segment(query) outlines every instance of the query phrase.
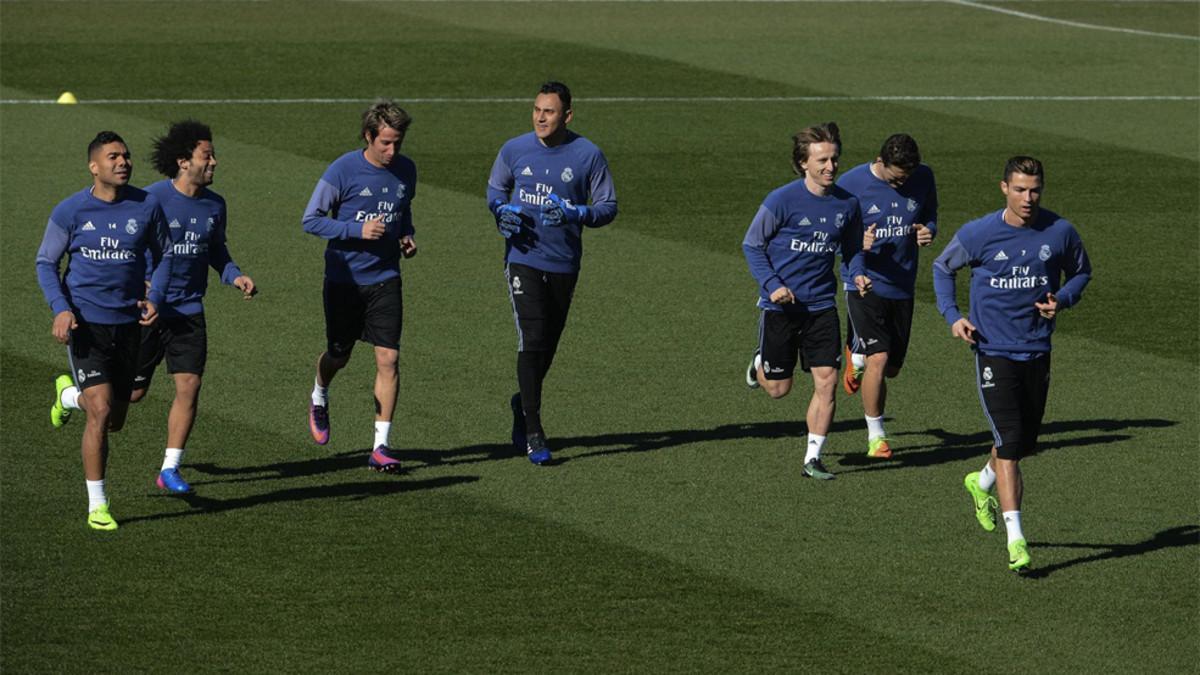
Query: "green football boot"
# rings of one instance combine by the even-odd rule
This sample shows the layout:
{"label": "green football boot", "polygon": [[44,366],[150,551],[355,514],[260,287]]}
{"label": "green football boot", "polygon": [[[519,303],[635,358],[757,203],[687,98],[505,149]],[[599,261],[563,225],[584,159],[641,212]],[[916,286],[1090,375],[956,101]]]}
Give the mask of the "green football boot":
{"label": "green football boot", "polygon": [[978,480],[981,472],[973,472],[966,475],[964,479],[964,486],[972,499],[976,517],[981,527],[988,532],[994,531],[996,527],[996,521],[994,511],[999,509],[997,500],[979,486]]}
{"label": "green football boot", "polygon": [[104,504],[89,512],[87,522],[92,529],[106,531],[110,531],[118,529],[118,525],[109,512],[109,508],[108,504]]}
{"label": "green football boot", "polygon": [[1009,561],[1008,568],[1013,571],[1024,571],[1030,564],[1031,558],[1028,546],[1025,539],[1018,539],[1008,545]]}
{"label": "green football boot", "polygon": [[51,423],[54,428],[60,428],[68,422],[72,413],[71,409],[63,405],[62,400],[62,395],[64,390],[74,385],[71,375],[63,374],[57,377],[55,381],[56,396],[50,412]]}

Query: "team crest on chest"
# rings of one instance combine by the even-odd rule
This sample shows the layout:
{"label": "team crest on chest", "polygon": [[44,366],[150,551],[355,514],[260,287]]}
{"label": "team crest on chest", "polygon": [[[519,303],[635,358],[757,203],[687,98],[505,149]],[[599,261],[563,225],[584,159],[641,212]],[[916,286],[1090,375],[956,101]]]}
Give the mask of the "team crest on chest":
{"label": "team crest on chest", "polygon": [[910,198],[907,202],[907,207],[906,207],[909,212],[913,212],[916,211],[919,205],[916,201]]}
{"label": "team crest on chest", "polygon": [[1042,262],[1049,260],[1052,255],[1051,249],[1048,245],[1044,244],[1039,249],[1038,257]]}
{"label": "team crest on chest", "polygon": [[562,182],[566,183],[570,182],[573,178],[573,172],[571,167],[566,167],[563,171],[560,177]]}
{"label": "team crest on chest", "polygon": [[133,235],[137,233],[139,226],[136,220],[131,218],[127,222],[125,226],[125,230],[128,234]]}
{"label": "team crest on chest", "polygon": [[844,213],[837,213],[835,220],[835,227],[839,229],[843,228],[844,222]]}

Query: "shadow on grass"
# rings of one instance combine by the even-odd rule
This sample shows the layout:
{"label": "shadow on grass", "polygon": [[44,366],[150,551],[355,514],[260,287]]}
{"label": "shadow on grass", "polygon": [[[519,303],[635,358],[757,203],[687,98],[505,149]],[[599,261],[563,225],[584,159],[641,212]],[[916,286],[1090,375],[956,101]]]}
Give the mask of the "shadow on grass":
{"label": "shadow on grass", "polygon": [[[929,444],[909,446],[897,442],[892,460],[877,460],[866,457],[864,452],[845,453],[829,452],[827,456],[839,457],[838,463],[844,473],[930,466],[967,459],[984,459],[994,441],[990,430],[967,434],[957,434],[938,427],[920,432],[904,432],[888,435],[893,439],[908,436],[933,436],[939,442]],[[1107,432],[1056,440],[1040,440],[1032,456],[1049,450],[1085,446],[1094,447],[1135,438],[1132,434],[1111,432],[1143,428],[1162,428],[1177,425],[1177,421],[1150,418],[1125,420],[1103,419],[1056,421],[1043,424],[1039,435],[1041,439],[1054,434],[1078,432]]]}
{"label": "shadow on grass", "polygon": [[[808,432],[804,421],[781,421],[746,424],[728,424],[709,429],[690,429],[644,432],[621,432],[588,436],[553,437],[548,440],[555,453],[554,466],[577,460],[618,454],[647,452],[705,442],[750,439],[797,438]],[[473,445],[442,451],[407,451],[402,454],[431,466],[455,465],[506,459],[522,456],[510,443]],[[830,433],[847,431],[859,427],[858,421],[836,421]]]}
{"label": "shadow on grass", "polygon": [[1057,571],[1084,564],[1106,560],[1140,555],[1164,549],[1188,546],[1195,546],[1200,543],[1200,525],[1185,525],[1162,530],[1149,539],[1131,544],[1107,544],[1052,542],[1031,542],[1030,546],[1035,550],[1043,548],[1090,549],[1098,552],[1042,567],[1035,567],[1023,576],[1031,579],[1043,578]]}
{"label": "shadow on grass", "polygon": [[379,480],[367,482],[340,483],[290,488],[226,499],[219,499],[196,494],[184,495],[177,497],[193,508],[188,511],[155,514],[122,518],[122,524],[225,512],[239,510],[279,502],[293,502],[310,500],[343,498],[353,501],[374,497],[448,487],[479,481],[478,476],[451,476],[425,480],[390,479],[381,475]]}

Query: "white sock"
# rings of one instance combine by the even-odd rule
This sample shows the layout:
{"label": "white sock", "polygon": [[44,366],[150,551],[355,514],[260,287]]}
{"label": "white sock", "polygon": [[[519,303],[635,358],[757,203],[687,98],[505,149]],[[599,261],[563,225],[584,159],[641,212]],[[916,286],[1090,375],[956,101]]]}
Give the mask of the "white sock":
{"label": "white sock", "polygon": [[755,370],[761,370],[762,366],[762,357],[761,352],[755,354],[754,361],[754,366]]}
{"label": "white sock", "polygon": [[877,438],[886,436],[883,424],[884,417],[882,415],[878,417],[865,416],[868,430],[868,440],[872,440]]}
{"label": "white sock", "polygon": [[374,426],[375,430],[374,443],[373,447],[388,446],[388,439],[390,432],[391,422],[375,421]]}
{"label": "white sock", "polygon": [[866,366],[866,356],[862,354],[852,353],[851,358],[851,362],[853,367],[860,369],[864,369]]}
{"label": "white sock", "polygon": [[1010,544],[1017,540],[1024,538],[1021,527],[1020,518],[1020,511],[1004,511],[1003,518],[1007,531],[1007,542]]}
{"label": "white sock", "polygon": [[809,433],[807,436],[806,452],[804,462],[806,463],[813,459],[819,459],[826,437]]}
{"label": "white sock", "polygon": [[89,513],[99,507],[108,503],[105,491],[105,481],[102,479],[97,481],[85,480],[88,494],[89,504],[88,509]]}
{"label": "white sock", "polygon": [[986,492],[991,490],[996,481],[996,475],[989,462],[980,472],[978,483],[979,487]]}
{"label": "white sock", "polygon": [[78,401],[81,391],[75,386],[71,386],[63,390],[60,401],[63,406],[70,409],[81,409]]}
{"label": "white sock", "polygon": [[313,405],[324,406],[328,406],[328,388],[320,385],[318,381],[314,381],[314,386],[311,397]]}
{"label": "white sock", "polygon": [[164,459],[161,470],[176,469],[180,466],[183,455],[185,450],[181,448],[167,448],[164,455]]}

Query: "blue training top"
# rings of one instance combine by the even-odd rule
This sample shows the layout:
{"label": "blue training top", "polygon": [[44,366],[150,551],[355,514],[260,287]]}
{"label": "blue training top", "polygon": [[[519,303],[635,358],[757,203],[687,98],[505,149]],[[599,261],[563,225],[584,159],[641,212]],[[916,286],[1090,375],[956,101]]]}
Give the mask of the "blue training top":
{"label": "blue training top", "polygon": [[[862,274],[862,224],[858,199],[835,184],[827,195],[821,196],[810,193],[802,177],[775,190],[764,199],[743,240],[743,251],[751,273],[758,283],[760,296],[757,306],[770,311],[822,310],[836,307],[837,280],[834,271],[839,250],[852,276]],[[786,285],[797,299],[795,305],[778,305],[770,301],[770,294]]]}
{"label": "blue training top", "polygon": [[[579,272],[582,255],[582,227],[603,227],[617,216],[617,198],[605,156],[591,141],[569,130],[563,144],[552,147],[544,146],[533,131],[507,141],[500,150],[489,175],[487,197],[489,206],[495,214],[497,203],[520,206],[523,225],[522,232],[506,240],[505,262],[524,264],[543,271],[558,273]],[[589,206],[583,222],[552,227],[542,223],[541,206],[552,192],[571,204]]]}
{"label": "blue training top", "polygon": [[1045,302],[1047,292],[1055,294],[1060,310],[1076,305],[1091,277],[1091,265],[1081,239],[1072,224],[1051,211],[1041,209],[1035,222],[1026,227],[1013,226],[1003,221],[1003,209],[964,224],[933,264],[933,277],[938,309],[950,326],[963,317],[956,303],[955,273],[963,267],[971,267],[969,321],[978,329],[977,349],[986,354],[1027,361],[1050,351],[1055,320],[1042,318],[1034,302]]}
{"label": "blue training top", "polygon": [[[872,292],[882,297],[892,299],[913,299],[918,265],[919,252],[914,225],[923,224],[937,234],[937,219],[938,203],[933,171],[926,165],[919,165],[900,188],[892,188],[886,181],[874,176],[868,163],[850,169],[836,183],[857,197],[861,206],[864,230],[875,224],[875,242],[870,250],[864,253],[865,274],[872,280]],[[842,270],[845,291],[856,290],[844,264]]]}
{"label": "blue training top", "polygon": [[[415,164],[407,157],[397,153],[387,168],[376,167],[365,158],[363,149],[345,153],[331,164],[317,183],[303,216],[304,231],[328,240],[325,255],[325,278],[332,282],[370,285],[400,276],[399,262],[401,257],[400,237],[414,235],[410,203],[415,195],[417,180]],[[386,227],[383,237],[376,240],[362,239],[363,223],[381,216]]]}
{"label": "blue training top", "polygon": [[203,298],[207,290],[209,265],[218,272],[223,283],[230,284],[243,273],[232,259],[226,244],[227,213],[225,199],[205,187],[195,197],[189,197],[178,190],[168,178],[145,187],[147,192],[156,197],[162,206],[171,241],[171,254],[174,260],[164,305],[160,310],[165,316],[194,315],[203,311]]}
{"label": "blue training top", "polygon": [[[147,192],[132,186],[123,186],[114,202],[107,202],[94,196],[90,187],[75,193],[58,204],[50,216],[36,260],[38,280],[48,305],[56,315],[64,311],[76,311],[85,321],[101,324],[123,324],[139,320],[141,312],[136,304],[145,298],[161,309],[171,270],[171,255],[162,255],[168,248],[167,226],[158,200]],[[145,286],[147,257],[154,269],[148,294]],[[69,256],[66,269],[60,279],[59,263],[64,255]]]}

